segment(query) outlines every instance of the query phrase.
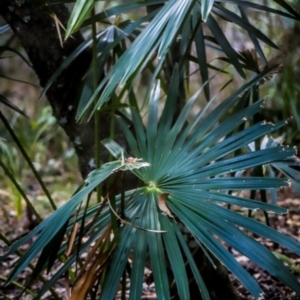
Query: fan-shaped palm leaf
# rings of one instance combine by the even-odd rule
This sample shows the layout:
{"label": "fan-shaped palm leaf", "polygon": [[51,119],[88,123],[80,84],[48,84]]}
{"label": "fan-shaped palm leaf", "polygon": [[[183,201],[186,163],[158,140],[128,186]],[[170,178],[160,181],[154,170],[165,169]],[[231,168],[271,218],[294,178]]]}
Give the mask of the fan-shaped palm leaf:
{"label": "fan-shaped palm leaf", "polygon": [[[135,108],[131,107],[132,120],[134,135],[128,128],[124,120],[119,119],[131,149],[131,157],[103,165],[100,169],[93,172],[70,200],[28,235],[14,245],[2,259],[15,251],[32,237],[38,235],[30,248],[18,262],[8,280],[10,283],[27,266],[29,262],[43,250],[44,263],[38,263],[36,273],[50,265],[53,259],[46,256],[53,242],[57,242],[62,230],[70,231],[75,223],[85,222],[87,240],[79,244],[80,248],[73,252],[62,267],[41,290],[35,299],[39,297],[75,262],[79,255],[88,249],[92,243],[100,239],[104,231],[110,228],[111,218],[109,200],[80,214],[76,217],[71,216],[86,196],[109,175],[129,170],[142,180],[143,186],[116,197],[115,213],[119,213],[123,205],[124,209],[118,234],[118,241],[112,240],[109,248],[112,253],[105,265],[98,270],[98,276],[103,276],[101,299],[113,299],[120,279],[123,275],[129,256],[133,259],[131,274],[131,299],[140,299],[142,290],[142,277],[148,251],[154,278],[158,299],[170,299],[170,293],[167,269],[172,270],[179,295],[183,299],[189,297],[188,278],[183,265],[188,262],[204,299],[210,299],[204,283],[176,221],[180,220],[187,228],[200,246],[223,263],[257,299],[262,294],[261,288],[255,281],[219,241],[220,239],[255,262],[284,283],[299,293],[300,285],[298,281],[278,259],[266,248],[245,234],[240,227],[277,242],[300,255],[299,243],[263,224],[227,209],[222,203],[235,204],[244,207],[285,214],[285,209],[266,203],[227,194],[225,190],[258,189],[272,189],[289,185],[288,179],[249,177],[228,177],[226,174],[268,163],[279,163],[293,160],[295,153],[294,148],[280,146],[242,154],[236,157],[230,155],[238,149],[245,147],[254,140],[267,134],[284,125],[284,122],[277,125],[261,123],[250,126],[243,131],[233,133],[237,127],[258,112],[261,106],[259,101],[237,113],[221,123],[217,124],[228,109],[239,102],[241,94],[260,81],[266,74],[262,73],[225,100],[206,117],[200,113],[188,122],[188,117],[198,94],[192,97],[186,104],[177,120],[170,123],[171,114],[169,110],[177,97],[169,97],[158,123],[158,107],[160,92],[159,83],[155,85],[151,94],[147,127],[144,128],[143,121]],[[123,155],[123,149],[108,139],[103,143],[118,158]],[[62,255],[66,251],[67,243],[63,243],[56,256]],[[76,244],[84,237],[81,232],[76,238]],[[174,74],[173,80],[175,81],[179,74]]]}

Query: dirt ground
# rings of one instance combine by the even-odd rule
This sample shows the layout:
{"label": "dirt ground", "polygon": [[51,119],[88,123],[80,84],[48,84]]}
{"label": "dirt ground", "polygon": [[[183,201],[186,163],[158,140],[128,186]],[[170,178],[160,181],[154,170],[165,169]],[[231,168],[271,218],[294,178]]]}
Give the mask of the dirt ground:
{"label": "dirt ground", "polygon": [[[278,205],[289,209],[289,213],[285,215],[275,215],[270,217],[271,226],[279,231],[292,237],[300,242],[300,197],[292,188],[285,188],[279,192],[278,201]],[[233,254],[240,263],[258,282],[262,288],[265,294],[264,299],[271,300],[300,300],[300,295],[296,296],[296,294],[272,276],[253,263],[246,257],[231,249]],[[4,280],[7,277],[18,257],[17,255],[8,257],[10,258],[0,265],[0,299],[19,299],[26,300],[32,299],[31,295],[24,294],[20,297],[21,288],[14,284],[4,287]],[[277,244],[257,236],[253,236],[257,240],[273,251],[275,255],[285,263],[300,282],[300,257]],[[26,216],[19,222],[13,217],[2,215],[0,221],[0,226],[1,234],[7,236],[11,241],[15,241],[27,233],[31,225]],[[154,284],[147,281],[146,278],[151,276],[151,271],[147,270],[143,287],[143,295],[142,299],[156,299]],[[230,277],[240,296],[241,300],[250,300],[254,299],[244,287],[230,273]],[[29,276],[31,269],[26,269],[17,279],[17,284],[24,285]],[[63,280],[55,285],[55,290],[60,296],[64,297],[65,293],[64,281]],[[8,248],[3,241],[0,240],[0,255],[4,254]],[[49,292],[43,296],[43,299],[55,299]],[[32,290],[37,291],[40,287],[42,283],[38,283],[33,286]],[[263,215],[258,214],[254,217],[263,220]],[[25,251],[28,245],[25,245],[22,251]],[[223,300],[228,300],[225,296]]]}

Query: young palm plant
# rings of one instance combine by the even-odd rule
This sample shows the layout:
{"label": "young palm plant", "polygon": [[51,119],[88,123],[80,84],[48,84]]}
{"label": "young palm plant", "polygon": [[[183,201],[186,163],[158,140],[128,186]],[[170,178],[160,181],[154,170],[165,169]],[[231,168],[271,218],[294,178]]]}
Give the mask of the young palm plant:
{"label": "young palm plant", "polygon": [[[261,189],[277,189],[290,184],[288,178],[240,177],[230,176],[236,172],[265,164],[285,162],[295,158],[296,149],[281,145],[251,152],[242,151],[252,142],[287,124],[283,121],[277,124],[261,122],[253,125],[247,123],[261,108],[263,100],[258,101],[234,114],[225,121],[221,121],[231,107],[236,105],[247,90],[261,81],[265,74],[260,74],[225,100],[206,117],[204,108],[190,120],[190,113],[199,95],[200,90],[188,100],[177,119],[173,119],[179,76],[175,71],[171,81],[172,91],[167,96],[163,110],[159,119],[159,104],[161,96],[160,83],[156,83],[150,95],[147,125],[145,126],[137,108],[129,107],[133,132],[124,118],[117,117],[130,148],[129,154],[114,141],[107,139],[102,142],[117,160],[105,164],[90,174],[72,197],[24,238],[14,244],[1,261],[35,236],[35,240],[27,251],[18,261],[7,282],[11,282],[40,254],[29,284],[45,269],[50,270],[55,260],[60,257],[65,262],[33,299],[39,299],[68,269],[74,284],[70,299],[86,299],[88,292],[95,299],[114,299],[121,277],[124,284],[126,276],[130,277],[130,299],[141,299],[144,269],[150,260],[158,299],[171,299],[170,286],[175,283],[179,299],[190,299],[189,282],[185,265],[190,267],[203,299],[211,298],[190,249],[180,229],[180,223],[186,227],[212,264],[217,258],[257,299],[262,296],[262,289],[249,273],[241,266],[227,249],[225,245],[232,247],[269,272],[295,291],[300,294],[300,284],[284,265],[265,247],[247,235],[241,228],[270,239],[300,255],[300,245],[294,240],[255,220],[228,209],[226,203],[252,209],[281,214],[286,213],[286,209],[259,201],[238,197],[231,191]],[[109,188],[101,203],[89,207],[90,194],[109,177]],[[138,179],[137,187],[115,196],[117,187],[123,184],[126,172],[132,172]],[[101,286],[101,295],[92,294],[91,289]],[[172,271],[175,282],[169,282],[168,270]],[[248,124],[242,132],[235,130],[242,124]],[[88,256],[82,260],[83,252],[88,252]],[[68,240],[64,239],[65,233],[69,236]],[[239,149],[241,154],[234,155]]]}

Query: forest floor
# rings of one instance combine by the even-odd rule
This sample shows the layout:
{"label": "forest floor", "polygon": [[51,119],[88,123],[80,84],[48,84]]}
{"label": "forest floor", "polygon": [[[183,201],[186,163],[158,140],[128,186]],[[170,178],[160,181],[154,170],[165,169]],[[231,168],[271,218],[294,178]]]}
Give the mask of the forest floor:
{"label": "forest floor", "polygon": [[[270,216],[270,222],[272,227],[281,232],[290,236],[300,242],[300,197],[292,188],[284,188],[279,192],[278,201],[278,205],[289,209],[289,213],[285,215],[274,215]],[[246,257],[235,251],[231,251],[241,265],[255,278],[262,288],[265,294],[263,299],[270,300],[299,300],[300,296],[296,296],[294,292],[281,283],[274,277],[253,263]],[[4,281],[7,277],[12,269],[13,264],[17,261],[18,255],[11,255],[4,263],[0,264],[0,299],[14,299],[29,300],[33,297],[25,293],[21,296],[22,287],[29,278],[31,270],[27,269],[19,275],[15,283],[4,287]],[[0,232],[11,241],[15,241],[26,234],[32,225],[26,217],[19,221],[14,217],[1,214],[1,209],[3,209],[0,204]],[[300,282],[300,257],[277,244],[268,240],[249,233],[249,235],[253,237],[272,251],[287,266]],[[154,284],[146,280],[143,286],[143,295],[142,299],[156,300]],[[250,300],[254,299],[244,287],[230,274],[230,278],[233,282],[240,296],[241,300]],[[64,299],[65,291],[64,280],[62,280],[54,286],[56,292]],[[3,241],[0,240],[0,256],[4,254],[8,248]],[[264,217],[261,213],[255,212],[254,218],[264,221]],[[42,283],[39,283],[32,286],[34,292],[38,291]],[[55,299],[51,294],[47,293],[41,299]],[[145,278],[151,278],[151,270],[147,270],[145,274]],[[22,252],[26,251],[29,245],[23,245]],[[223,300],[228,300],[225,296]],[[60,267],[57,264],[56,268]]]}

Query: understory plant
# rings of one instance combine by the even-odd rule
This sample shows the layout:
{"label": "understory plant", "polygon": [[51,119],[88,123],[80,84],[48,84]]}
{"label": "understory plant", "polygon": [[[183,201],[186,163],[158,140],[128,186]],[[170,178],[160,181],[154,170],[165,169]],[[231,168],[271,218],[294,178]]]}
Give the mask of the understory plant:
{"label": "understory plant", "polygon": [[[296,154],[296,148],[280,145],[251,152],[244,151],[252,141],[259,139],[286,125],[285,121],[275,124],[264,122],[253,124],[248,121],[262,109],[263,98],[217,124],[232,106],[237,105],[247,90],[256,85],[264,73],[243,86],[219,105],[208,116],[203,109],[191,119],[188,118],[199,95],[200,90],[188,100],[177,119],[173,118],[177,93],[176,88],[167,97],[162,113],[158,116],[161,93],[159,80],[153,87],[149,102],[148,120],[146,126],[135,107],[130,107],[131,130],[123,117],[117,117],[129,145],[128,152],[110,138],[102,142],[116,159],[104,164],[90,174],[71,198],[26,236],[14,244],[1,261],[13,253],[22,245],[35,237],[29,249],[17,262],[7,282],[14,281],[35,257],[39,257],[29,284],[45,269],[49,271],[58,257],[62,257],[64,262],[33,299],[40,299],[49,288],[71,268],[75,279],[70,299],[85,299],[92,287],[101,286],[101,299],[113,299],[117,291],[121,278],[130,277],[130,299],[141,299],[144,269],[149,260],[152,270],[158,299],[170,299],[170,285],[175,284],[180,299],[190,299],[189,282],[186,271],[186,264],[190,267],[203,299],[210,299],[206,286],[178,224],[183,224],[213,265],[216,257],[257,299],[262,296],[261,288],[251,275],[239,264],[226,247],[231,246],[300,294],[300,284],[283,263],[279,260],[264,246],[246,234],[245,230],[267,238],[300,255],[299,243],[266,225],[229,209],[227,204],[284,215],[288,210],[272,204],[237,196],[235,192],[242,190],[278,189],[291,183],[288,178],[233,176],[237,172],[267,164],[278,164],[293,160]],[[88,201],[95,188],[108,179],[110,183],[106,194],[101,203],[90,206]],[[136,188],[116,194],[117,187],[123,186],[128,171],[138,177]],[[167,269],[173,270],[174,282],[169,282]],[[177,87],[178,76],[176,72],[172,78],[172,86]],[[89,252],[86,258],[82,259],[83,252]],[[246,125],[243,130],[235,131],[242,125]],[[65,234],[73,238],[64,239]]]}

